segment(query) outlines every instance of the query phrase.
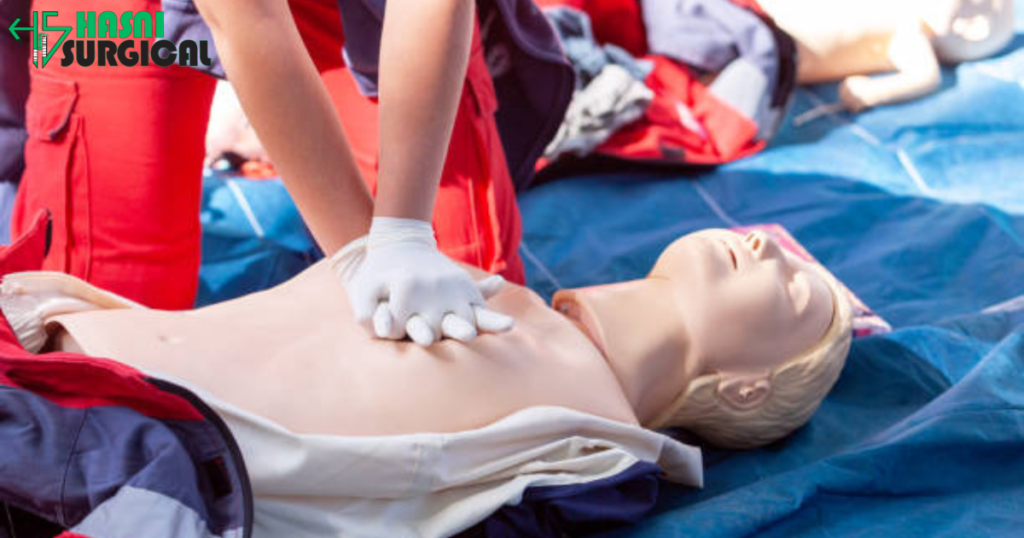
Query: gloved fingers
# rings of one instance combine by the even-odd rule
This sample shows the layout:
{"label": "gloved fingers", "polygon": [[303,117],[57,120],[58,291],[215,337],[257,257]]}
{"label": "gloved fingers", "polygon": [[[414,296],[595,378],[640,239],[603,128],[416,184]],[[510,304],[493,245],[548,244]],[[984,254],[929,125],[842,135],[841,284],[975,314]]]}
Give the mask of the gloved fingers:
{"label": "gloved fingers", "polygon": [[441,332],[443,337],[450,338],[463,342],[468,342],[477,337],[477,330],[474,324],[459,316],[453,313],[448,313],[443,317],[441,325]]}
{"label": "gloved fingers", "polygon": [[373,318],[373,324],[374,334],[379,338],[388,338],[392,330],[394,325],[386,302],[379,302]]}
{"label": "gloved fingers", "polygon": [[[476,325],[475,315],[473,307],[477,304],[482,304],[483,298],[475,287],[463,288],[460,293],[454,290],[449,295],[451,300],[438,325],[433,325],[435,332],[439,330],[442,337],[450,337],[465,342],[469,341],[476,337],[478,333]],[[428,322],[433,322],[431,318],[425,317]]]}
{"label": "gloved fingers", "polygon": [[353,297],[349,300],[353,311],[354,318],[357,322],[364,323],[372,319],[375,313],[378,302],[369,296],[361,297]]}
{"label": "gloved fingers", "polygon": [[485,300],[494,296],[503,288],[507,281],[500,275],[492,275],[482,280],[474,282]]}
{"label": "gloved fingers", "polygon": [[483,303],[483,298],[475,286],[467,279],[465,286],[458,283],[425,284],[421,282],[401,281],[391,287],[391,293],[388,299],[392,318],[399,323],[403,323],[413,316],[420,316],[438,335],[444,315],[449,312],[453,313],[472,323],[473,318],[472,305]]}
{"label": "gloved fingers", "polygon": [[379,302],[373,318],[373,323],[374,333],[378,338],[396,340],[400,340],[406,337],[403,324],[397,323],[392,317],[387,300]]}
{"label": "gloved fingers", "polygon": [[417,305],[413,303],[417,295],[412,283],[406,280],[398,282],[391,286],[388,299],[390,312],[394,321],[399,324],[405,325],[411,317],[422,313],[416,310]]}
{"label": "gloved fingers", "polygon": [[445,318],[449,315],[453,315],[465,321],[469,324],[475,327],[475,314],[473,309],[474,303],[468,300],[457,303],[445,313]]}
{"label": "gloved fingers", "polygon": [[369,289],[361,290],[357,288],[351,292],[350,299],[350,303],[353,309],[354,317],[356,321],[364,324],[374,318],[379,304],[382,299],[387,299],[384,286],[375,286]]}
{"label": "gloved fingers", "polygon": [[405,325],[406,332],[411,340],[419,345],[426,347],[432,345],[436,340],[436,335],[432,327],[421,316],[413,315],[408,320]]}
{"label": "gloved fingers", "polygon": [[479,331],[484,332],[499,333],[506,332],[512,329],[515,323],[513,318],[488,309],[479,305],[474,305],[474,310],[476,325]]}

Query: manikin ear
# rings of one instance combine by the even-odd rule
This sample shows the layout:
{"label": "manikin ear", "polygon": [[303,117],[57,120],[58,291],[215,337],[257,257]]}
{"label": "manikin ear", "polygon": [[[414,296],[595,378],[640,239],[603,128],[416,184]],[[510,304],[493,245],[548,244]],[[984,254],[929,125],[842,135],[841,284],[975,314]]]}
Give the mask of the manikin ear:
{"label": "manikin ear", "polygon": [[717,391],[719,398],[735,409],[746,410],[759,406],[771,393],[770,371],[766,370],[762,372],[747,372],[743,373],[721,372]]}

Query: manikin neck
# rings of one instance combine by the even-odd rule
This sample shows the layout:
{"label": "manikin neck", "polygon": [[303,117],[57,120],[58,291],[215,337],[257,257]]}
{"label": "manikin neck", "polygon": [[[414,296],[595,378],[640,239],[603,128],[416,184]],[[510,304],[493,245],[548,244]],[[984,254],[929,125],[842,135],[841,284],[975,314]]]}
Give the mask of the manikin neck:
{"label": "manikin neck", "polygon": [[640,423],[646,424],[663,412],[701,371],[701,365],[686,334],[679,310],[672,299],[672,289],[668,281],[647,278],[616,284],[558,291],[553,300],[553,307],[565,315],[594,342],[605,358],[619,382]]}

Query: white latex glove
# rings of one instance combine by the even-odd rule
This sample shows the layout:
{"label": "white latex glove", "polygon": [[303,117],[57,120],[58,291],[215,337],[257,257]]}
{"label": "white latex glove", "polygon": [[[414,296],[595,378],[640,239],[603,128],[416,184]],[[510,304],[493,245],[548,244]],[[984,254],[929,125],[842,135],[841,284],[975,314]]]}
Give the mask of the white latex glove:
{"label": "white latex glove", "polygon": [[408,337],[418,344],[427,346],[444,337],[470,342],[480,332],[503,332],[512,328],[514,320],[507,316],[488,310],[483,301],[499,291],[505,281],[499,276],[493,276],[475,283],[468,273],[439,251],[430,224],[419,220],[382,217],[374,217],[369,234],[343,247],[332,258],[332,264],[344,284],[357,321],[366,325],[372,324],[372,331],[377,337],[396,340]]}

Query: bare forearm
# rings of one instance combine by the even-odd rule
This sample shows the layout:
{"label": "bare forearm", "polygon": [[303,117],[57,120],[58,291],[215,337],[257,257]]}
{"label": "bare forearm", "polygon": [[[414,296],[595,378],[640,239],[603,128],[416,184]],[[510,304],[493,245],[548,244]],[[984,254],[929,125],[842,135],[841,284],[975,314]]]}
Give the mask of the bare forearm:
{"label": "bare forearm", "polygon": [[213,30],[215,41],[229,79],[234,86],[244,110],[307,223],[322,248],[329,253],[353,239],[366,233],[373,210],[373,203],[362,179],[348,143],[325,88],[301,41],[284,0],[259,0],[255,1],[213,0],[199,5]]}
{"label": "bare forearm", "polygon": [[430,220],[466,72],[472,35],[474,8],[474,0],[388,0],[385,18],[380,58],[379,91],[380,135],[379,178],[375,215]]}

